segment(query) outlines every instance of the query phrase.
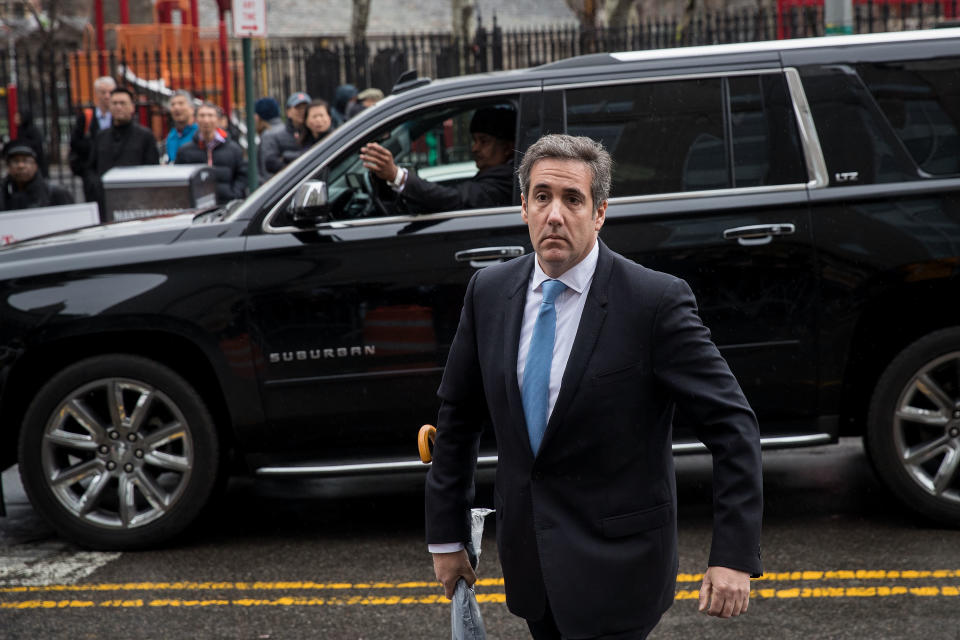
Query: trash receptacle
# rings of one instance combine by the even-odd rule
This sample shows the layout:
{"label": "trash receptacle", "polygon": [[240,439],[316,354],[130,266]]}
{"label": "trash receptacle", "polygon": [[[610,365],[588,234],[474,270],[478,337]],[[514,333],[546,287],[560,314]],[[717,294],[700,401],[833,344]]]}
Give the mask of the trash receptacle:
{"label": "trash receptacle", "polygon": [[216,181],[212,167],[200,164],[184,165],[153,165],[112,168],[102,176],[105,209],[101,212],[101,222],[120,221],[148,217],[190,209],[212,206],[216,204]]}

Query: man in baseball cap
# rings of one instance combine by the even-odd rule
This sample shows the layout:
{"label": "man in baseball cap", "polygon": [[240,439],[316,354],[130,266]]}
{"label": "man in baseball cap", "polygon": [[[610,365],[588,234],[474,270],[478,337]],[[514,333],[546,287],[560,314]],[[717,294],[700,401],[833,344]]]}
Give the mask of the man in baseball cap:
{"label": "man in baseball cap", "polygon": [[285,103],[287,119],[286,125],[282,128],[278,127],[271,127],[264,132],[261,138],[261,147],[260,152],[263,159],[261,179],[266,180],[288,164],[303,152],[301,141],[307,107],[312,98],[305,92],[295,92],[290,95]]}
{"label": "man in baseball cap", "polygon": [[60,186],[51,184],[39,174],[36,152],[30,147],[15,140],[10,143],[4,151],[4,155],[8,169],[8,174],[2,182],[2,210],[6,211],[71,204],[75,201],[70,193]]}

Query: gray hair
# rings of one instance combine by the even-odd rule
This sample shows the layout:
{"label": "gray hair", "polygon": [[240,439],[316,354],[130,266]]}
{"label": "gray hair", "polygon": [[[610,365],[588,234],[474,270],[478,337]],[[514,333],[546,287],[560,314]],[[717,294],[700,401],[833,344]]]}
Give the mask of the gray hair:
{"label": "gray hair", "polygon": [[530,174],[535,163],[540,160],[549,159],[572,160],[583,162],[592,170],[591,193],[594,209],[609,198],[611,183],[612,159],[602,144],[587,137],[562,134],[550,134],[542,137],[527,149],[517,170],[521,191],[528,198]]}
{"label": "gray hair", "polygon": [[195,112],[199,112],[200,109],[210,109],[214,110],[218,118],[223,115],[223,111],[221,107],[209,101],[204,101],[196,107]]}
{"label": "gray hair", "polygon": [[96,79],[93,84],[94,88],[109,86],[111,90],[117,87],[116,82],[113,77],[109,76],[103,76]]}

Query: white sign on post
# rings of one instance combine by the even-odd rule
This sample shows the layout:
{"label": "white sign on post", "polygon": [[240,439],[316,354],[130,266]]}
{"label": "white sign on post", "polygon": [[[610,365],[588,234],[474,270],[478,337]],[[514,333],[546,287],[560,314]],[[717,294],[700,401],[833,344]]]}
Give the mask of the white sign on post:
{"label": "white sign on post", "polygon": [[266,0],[233,0],[232,7],[234,33],[235,37],[266,37]]}

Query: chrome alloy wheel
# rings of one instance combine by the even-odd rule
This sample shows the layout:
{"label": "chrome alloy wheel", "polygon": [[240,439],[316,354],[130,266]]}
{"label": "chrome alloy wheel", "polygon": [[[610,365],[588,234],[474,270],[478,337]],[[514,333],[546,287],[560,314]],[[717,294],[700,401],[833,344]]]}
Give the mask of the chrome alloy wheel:
{"label": "chrome alloy wheel", "polygon": [[952,352],[934,359],[921,368],[909,381],[898,398],[893,421],[894,439],[898,456],[909,477],[929,495],[955,505],[960,505],[960,411],[960,352]]}
{"label": "chrome alloy wheel", "polygon": [[189,426],[180,409],[163,393],[146,383],[124,378],[107,378],[93,381],[78,388],[64,399],[51,415],[44,429],[41,458],[44,477],[56,499],[74,516],[87,523],[111,529],[134,529],[156,520],[170,510],[182,495],[189,483],[194,461],[193,438]]}

